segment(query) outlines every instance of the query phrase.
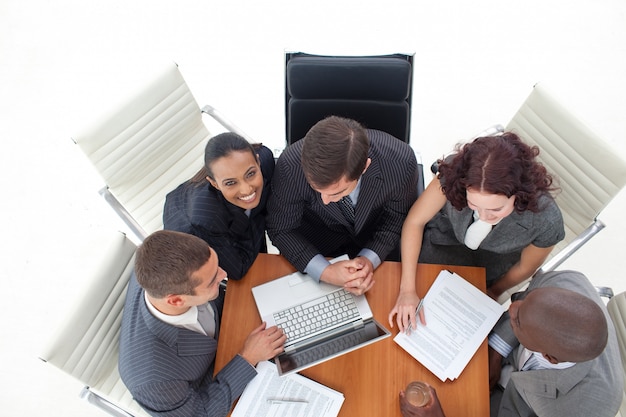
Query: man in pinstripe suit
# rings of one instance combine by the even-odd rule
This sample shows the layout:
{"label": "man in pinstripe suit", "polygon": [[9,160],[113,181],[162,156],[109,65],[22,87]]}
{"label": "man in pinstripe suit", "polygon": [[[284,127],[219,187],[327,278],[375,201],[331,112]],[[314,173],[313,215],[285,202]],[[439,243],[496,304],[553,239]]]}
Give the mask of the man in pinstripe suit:
{"label": "man in pinstripe suit", "polygon": [[240,396],[248,382],[257,374],[254,367],[260,361],[272,358],[281,352],[286,338],[281,330],[274,326],[266,329],[265,322],[250,334],[240,352],[213,378],[213,371],[223,296],[219,284],[226,274],[218,265],[218,259],[214,250],[200,238],[175,231],[157,231],[144,240],[136,253],[135,272],[130,281],[123,315],[120,342],[119,370],[123,381],[137,402],[151,415],[165,417],[226,416],[236,398]]}
{"label": "man in pinstripe suit", "polygon": [[[317,280],[339,285],[356,294],[362,294],[373,286],[373,271],[384,259],[398,260],[401,228],[407,213],[417,196],[418,166],[414,153],[409,145],[384,132],[364,128],[354,120],[331,116],[315,124],[303,139],[289,146],[279,158],[272,181],[272,194],[268,202],[267,229],[272,242],[297,269],[308,274]],[[339,256],[346,253],[352,259],[331,264],[324,258]]]}

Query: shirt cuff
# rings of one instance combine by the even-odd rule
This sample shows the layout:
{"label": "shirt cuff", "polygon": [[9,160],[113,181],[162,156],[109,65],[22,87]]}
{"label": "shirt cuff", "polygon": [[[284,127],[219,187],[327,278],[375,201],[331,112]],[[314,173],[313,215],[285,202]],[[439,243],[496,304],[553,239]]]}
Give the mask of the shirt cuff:
{"label": "shirt cuff", "polygon": [[362,256],[367,258],[372,263],[374,271],[381,263],[380,257],[373,251],[369,249],[365,248],[362,248],[359,253],[358,256]]}
{"label": "shirt cuff", "polygon": [[304,272],[314,279],[319,283],[322,274],[324,270],[330,263],[325,257],[320,254],[317,254],[311,259],[304,270]]}
{"label": "shirt cuff", "polygon": [[488,342],[489,346],[500,354],[503,358],[507,358],[514,349],[498,335],[492,332],[488,337]]}

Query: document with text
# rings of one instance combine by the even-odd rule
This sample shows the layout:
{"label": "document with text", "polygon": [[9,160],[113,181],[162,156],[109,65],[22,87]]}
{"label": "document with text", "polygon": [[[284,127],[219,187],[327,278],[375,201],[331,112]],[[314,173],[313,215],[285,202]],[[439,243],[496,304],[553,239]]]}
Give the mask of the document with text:
{"label": "document with text", "polygon": [[257,375],[248,385],[242,394],[230,417],[336,417],[344,401],[343,394],[296,373],[279,377],[276,365],[268,361],[262,361],[257,366]]}
{"label": "document with text", "polygon": [[467,365],[500,317],[506,308],[491,298],[460,276],[447,270],[442,270],[424,298],[423,307],[426,325],[422,325],[418,317],[417,328],[408,333],[401,332],[393,340],[434,374],[443,381],[456,379]]}

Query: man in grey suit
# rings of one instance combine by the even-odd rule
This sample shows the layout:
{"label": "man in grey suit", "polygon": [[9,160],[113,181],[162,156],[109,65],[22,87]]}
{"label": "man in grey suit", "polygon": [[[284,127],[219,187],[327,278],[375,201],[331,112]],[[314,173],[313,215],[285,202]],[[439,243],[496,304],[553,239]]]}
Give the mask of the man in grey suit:
{"label": "man in grey suit", "polygon": [[[623,392],[623,377],[621,363],[614,326],[603,303],[593,286],[583,274],[573,271],[556,271],[534,276],[526,292],[513,294],[511,306],[494,328],[489,338],[490,366],[490,383],[493,389],[491,415],[500,417],[519,416],[570,417],[575,416],[614,417],[621,403]],[[412,408],[401,393],[399,398],[404,417],[444,416],[435,392],[431,387],[434,401],[422,409]],[[497,381],[502,385],[503,392],[496,387]]]}
{"label": "man in grey suit", "polygon": [[[272,182],[272,193],[268,202],[267,229],[272,242],[297,269],[308,274],[316,280],[342,286],[353,293],[362,294],[373,285],[373,271],[386,259],[398,260],[401,228],[408,211],[417,197],[418,166],[413,150],[405,143],[384,132],[366,129],[354,120],[331,116],[315,124],[303,139],[289,146],[278,159]],[[331,264],[324,258],[338,256],[346,254],[352,259]]]}
{"label": "man in grey suit", "polygon": [[146,238],[136,252],[135,271],[130,281],[122,319],[120,339],[119,370],[123,381],[137,402],[151,415],[163,417],[209,417],[226,416],[246,385],[257,374],[254,367],[260,361],[272,358],[282,351],[286,336],[276,327],[265,328],[265,322],[248,336],[241,351],[213,378],[223,294],[218,284],[227,276],[219,266],[216,253],[208,244],[198,237],[174,231],[157,231]]}

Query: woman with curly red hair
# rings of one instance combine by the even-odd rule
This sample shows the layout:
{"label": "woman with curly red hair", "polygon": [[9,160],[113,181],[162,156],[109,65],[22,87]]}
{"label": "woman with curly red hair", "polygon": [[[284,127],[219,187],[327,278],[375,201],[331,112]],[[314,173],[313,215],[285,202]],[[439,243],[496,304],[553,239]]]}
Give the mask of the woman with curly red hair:
{"label": "woman with curly red hair", "polygon": [[562,215],[551,194],[555,189],[552,178],[543,165],[536,160],[540,149],[526,145],[515,133],[507,132],[498,136],[481,137],[464,145],[458,145],[455,153],[440,162],[437,176],[411,208],[404,223],[401,238],[402,273],[399,296],[389,315],[389,323],[393,327],[392,317],[397,314],[396,321],[401,331],[416,325],[415,311],[419,301],[415,288],[417,262],[486,267],[488,294],[495,299],[506,290],[532,276],[547,258],[553,248],[565,236]]}

